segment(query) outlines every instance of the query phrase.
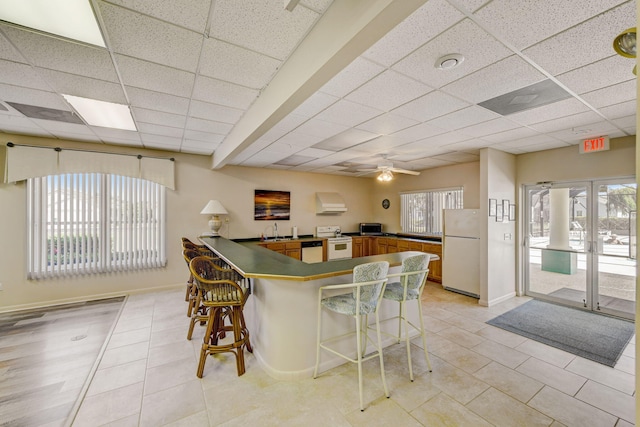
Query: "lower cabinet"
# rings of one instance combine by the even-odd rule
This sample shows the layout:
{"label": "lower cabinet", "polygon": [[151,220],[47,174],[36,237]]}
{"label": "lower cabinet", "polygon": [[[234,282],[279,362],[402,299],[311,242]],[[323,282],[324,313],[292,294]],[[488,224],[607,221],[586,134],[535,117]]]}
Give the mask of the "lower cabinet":
{"label": "lower cabinet", "polygon": [[264,243],[260,245],[268,249],[288,256],[301,261],[301,243],[298,241],[295,242],[284,242]]}

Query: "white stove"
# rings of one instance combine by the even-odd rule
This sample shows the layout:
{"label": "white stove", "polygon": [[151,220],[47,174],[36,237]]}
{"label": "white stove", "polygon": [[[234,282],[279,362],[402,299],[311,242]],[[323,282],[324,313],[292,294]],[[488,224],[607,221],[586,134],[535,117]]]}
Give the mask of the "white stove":
{"label": "white stove", "polygon": [[318,226],[316,229],[316,237],[327,238],[327,261],[342,259],[348,259],[352,258],[352,238],[349,236],[342,236],[340,226]]}

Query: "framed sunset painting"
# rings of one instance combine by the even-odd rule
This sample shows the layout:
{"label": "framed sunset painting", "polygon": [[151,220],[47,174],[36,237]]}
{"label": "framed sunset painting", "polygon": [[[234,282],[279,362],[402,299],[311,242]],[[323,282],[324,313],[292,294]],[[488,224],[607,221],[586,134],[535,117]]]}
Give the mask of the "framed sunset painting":
{"label": "framed sunset painting", "polygon": [[290,220],[290,192],[286,191],[259,190],[255,190],[254,201],[254,220]]}

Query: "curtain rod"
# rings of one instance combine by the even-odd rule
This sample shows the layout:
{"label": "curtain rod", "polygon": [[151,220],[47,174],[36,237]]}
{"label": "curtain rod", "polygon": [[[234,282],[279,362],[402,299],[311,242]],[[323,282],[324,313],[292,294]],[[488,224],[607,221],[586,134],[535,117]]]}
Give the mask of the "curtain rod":
{"label": "curtain rod", "polygon": [[7,147],[21,146],[25,147],[47,149],[51,149],[55,151],[60,152],[64,150],[73,151],[94,153],[103,154],[107,154],[127,156],[132,156],[142,159],[143,157],[160,159],[167,160],[174,162],[176,158],[166,158],[154,156],[145,156],[138,154],[130,154],[116,153],[102,152],[94,150],[84,150],[67,148],[55,147],[49,147],[37,146],[22,144],[16,144],[12,142],[7,142]]}

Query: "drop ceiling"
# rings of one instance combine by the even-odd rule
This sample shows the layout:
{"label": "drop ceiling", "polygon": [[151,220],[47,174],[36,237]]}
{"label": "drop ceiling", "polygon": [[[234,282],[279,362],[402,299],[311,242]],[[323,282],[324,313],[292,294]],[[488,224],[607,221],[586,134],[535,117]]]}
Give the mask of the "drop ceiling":
{"label": "drop ceiling", "polygon": [[[478,160],[480,148],[489,147],[515,154],[576,145],[583,139],[603,135],[618,137],[636,134],[636,79],[632,72],[634,61],[614,54],[611,41],[623,30],[636,26],[636,1],[611,0],[545,0],[543,8],[538,0],[301,0],[291,12],[285,9],[283,0],[175,0],[167,3],[153,0],[91,0],[106,42],[106,49],[45,35],[0,21],[0,132],[86,142],[87,149],[98,149],[100,144],[131,146],[211,156],[214,169],[232,165],[347,175],[352,176],[387,159],[400,168],[417,170]],[[74,114],[62,93],[130,105],[137,132],[89,126],[82,122],[56,119]],[[551,86],[561,95],[547,104],[534,101],[533,88]],[[436,61],[447,54],[463,54],[464,62],[452,69],[437,69]],[[514,107],[501,114],[487,107],[498,101]],[[50,113],[30,116],[29,111]]]}

